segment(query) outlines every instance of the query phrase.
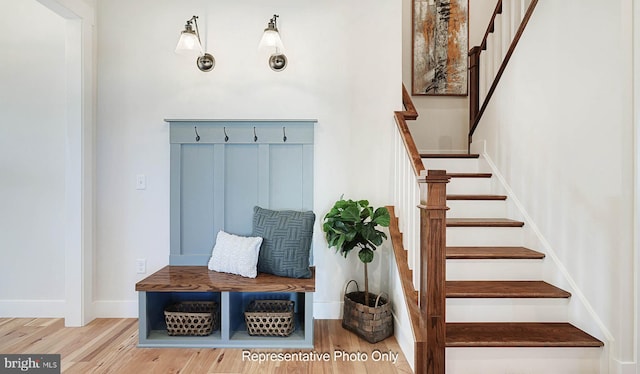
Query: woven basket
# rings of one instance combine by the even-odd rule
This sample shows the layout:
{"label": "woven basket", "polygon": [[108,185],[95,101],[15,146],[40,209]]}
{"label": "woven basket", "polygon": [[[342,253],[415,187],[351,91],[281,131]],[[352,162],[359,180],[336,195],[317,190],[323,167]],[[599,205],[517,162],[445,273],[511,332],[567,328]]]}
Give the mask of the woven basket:
{"label": "woven basket", "polygon": [[[342,327],[355,333],[370,343],[376,343],[387,338],[393,334],[393,321],[391,305],[387,298],[382,297],[382,294],[378,295],[369,292],[370,298],[375,298],[375,306],[371,307],[364,304],[365,296],[365,292],[360,292],[357,282],[350,280],[345,287],[343,315]],[[357,292],[353,292],[347,293],[347,289],[352,281],[356,284]]]}
{"label": "woven basket", "polygon": [[164,311],[168,335],[173,336],[182,336],[186,335],[193,336],[205,336],[220,328],[220,314],[217,302],[209,301],[187,301],[168,305]]}
{"label": "woven basket", "polygon": [[285,337],[290,335],[294,330],[295,325],[294,320],[294,302],[287,300],[255,300],[250,302],[245,313],[245,320],[248,334],[254,336],[276,336]]}

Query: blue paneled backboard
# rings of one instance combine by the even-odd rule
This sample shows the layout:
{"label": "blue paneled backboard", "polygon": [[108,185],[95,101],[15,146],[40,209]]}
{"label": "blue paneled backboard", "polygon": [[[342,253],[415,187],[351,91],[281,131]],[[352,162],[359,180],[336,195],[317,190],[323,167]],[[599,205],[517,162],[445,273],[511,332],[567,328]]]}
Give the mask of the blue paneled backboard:
{"label": "blue paneled backboard", "polygon": [[208,120],[180,120],[168,119],[170,127],[171,159],[171,183],[170,212],[171,226],[170,265],[207,265],[219,229],[238,235],[251,235],[253,207],[257,205],[270,209],[313,210],[313,152],[315,120],[250,121]]}

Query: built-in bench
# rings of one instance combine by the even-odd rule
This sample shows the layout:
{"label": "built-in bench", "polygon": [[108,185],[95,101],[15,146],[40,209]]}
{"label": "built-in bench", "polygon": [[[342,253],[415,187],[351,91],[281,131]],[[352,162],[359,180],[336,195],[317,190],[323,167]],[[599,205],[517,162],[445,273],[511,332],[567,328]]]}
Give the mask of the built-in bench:
{"label": "built-in bench", "polygon": [[[312,277],[308,279],[299,279],[282,277],[261,273],[255,278],[246,278],[241,276],[211,271],[205,266],[167,266],[137,283],[135,288],[139,293],[139,347],[213,347],[260,348],[313,348],[313,293],[315,289],[315,269],[312,267]],[[220,306],[221,328],[208,336],[168,336],[164,316],[164,309],[169,303],[188,301],[216,301]],[[251,336],[247,333],[244,321],[244,312],[249,302],[256,299],[283,299],[295,301],[296,330],[288,337],[273,337]]]}
{"label": "built-in bench", "polygon": [[[135,288],[139,295],[139,347],[313,348],[313,293],[315,289],[315,271],[310,279],[296,279],[260,274],[254,279],[211,271],[207,267],[220,230],[240,236],[250,236],[253,232],[254,206],[269,209],[307,211],[313,210],[313,165],[315,120],[227,120],[205,119],[167,119],[169,126],[170,160],[170,222],[169,265],[137,283]],[[175,301],[217,301],[220,308],[220,328],[208,336],[168,336],[164,316],[164,308]],[[258,337],[248,335],[243,314],[249,302],[256,299],[283,299],[295,301],[296,330],[288,337]]]}

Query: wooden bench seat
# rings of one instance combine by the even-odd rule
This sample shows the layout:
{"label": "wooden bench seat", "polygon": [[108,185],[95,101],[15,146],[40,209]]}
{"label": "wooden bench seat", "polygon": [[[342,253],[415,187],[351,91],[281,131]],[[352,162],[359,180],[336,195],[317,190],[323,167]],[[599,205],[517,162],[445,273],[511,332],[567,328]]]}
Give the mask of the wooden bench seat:
{"label": "wooden bench seat", "polygon": [[236,275],[211,271],[205,266],[166,266],[136,284],[135,291],[158,292],[315,292],[315,268],[311,267],[312,277],[308,279],[301,279],[282,277],[260,272],[256,278],[248,278]]}
{"label": "wooden bench seat", "polygon": [[[139,295],[138,301],[139,313],[139,347],[154,348],[176,347],[191,348],[278,348],[313,349],[313,296],[315,289],[315,269],[312,267],[312,277],[308,279],[296,279],[261,273],[255,278],[248,278],[236,275],[211,271],[205,266],[181,266],[171,265],[163,268],[137,283],[135,288]],[[164,312],[166,306],[176,302],[201,300],[218,302],[220,320],[220,328],[205,336],[168,336]],[[249,336],[245,323],[244,313],[249,302],[256,299],[269,299],[273,296],[276,300],[286,299],[294,302],[295,330],[288,336]]]}

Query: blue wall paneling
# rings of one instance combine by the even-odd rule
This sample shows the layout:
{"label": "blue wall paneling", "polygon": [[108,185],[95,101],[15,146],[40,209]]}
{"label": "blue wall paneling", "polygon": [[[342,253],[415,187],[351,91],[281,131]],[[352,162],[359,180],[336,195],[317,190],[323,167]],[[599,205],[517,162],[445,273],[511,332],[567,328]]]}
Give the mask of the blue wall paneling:
{"label": "blue wall paneling", "polygon": [[[251,235],[252,228],[253,207],[257,205],[269,209],[313,210],[313,149],[315,120],[277,121],[179,120],[166,120],[170,124],[171,182],[170,212],[171,222],[170,265],[207,265],[219,229],[237,235]],[[199,137],[196,141],[196,130]]]}

